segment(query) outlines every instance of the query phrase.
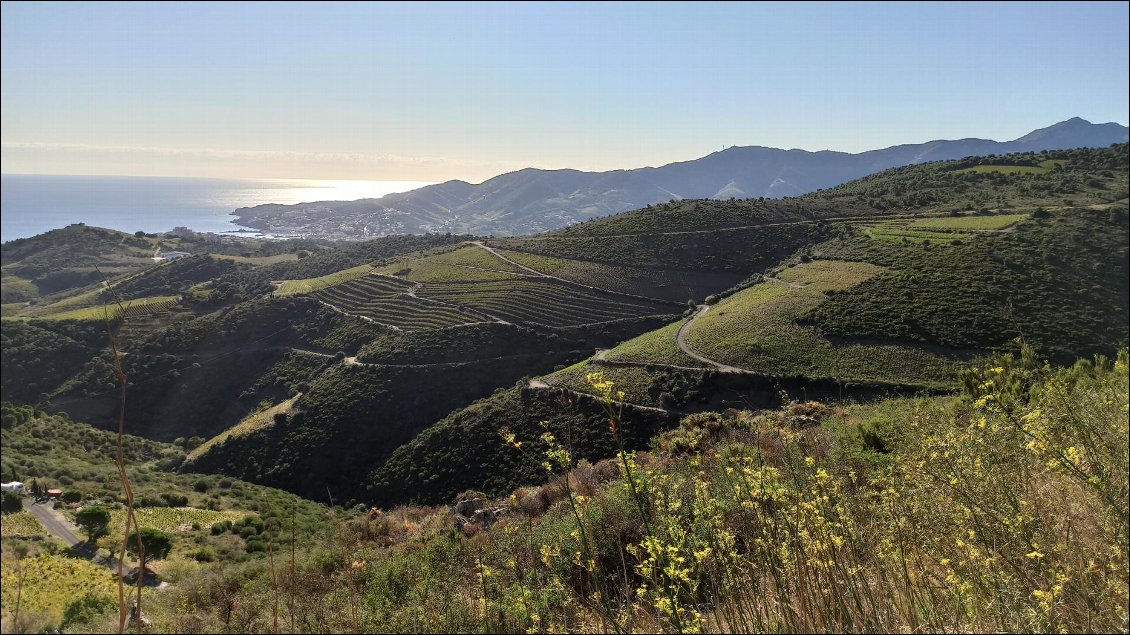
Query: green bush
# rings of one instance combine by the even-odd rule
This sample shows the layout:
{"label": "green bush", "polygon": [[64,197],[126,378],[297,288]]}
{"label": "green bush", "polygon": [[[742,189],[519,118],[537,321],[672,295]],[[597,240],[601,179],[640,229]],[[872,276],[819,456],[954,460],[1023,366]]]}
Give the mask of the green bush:
{"label": "green bush", "polygon": [[2,500],[2,509],[3,513],[13,513],[21,511],[22,507],[22,498],[20,495],[10,492],[4,492]]}

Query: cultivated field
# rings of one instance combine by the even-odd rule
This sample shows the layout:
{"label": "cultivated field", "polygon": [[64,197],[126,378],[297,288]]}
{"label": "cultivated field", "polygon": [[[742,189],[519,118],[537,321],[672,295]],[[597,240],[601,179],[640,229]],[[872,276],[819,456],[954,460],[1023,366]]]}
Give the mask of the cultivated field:
{"label": "cultivated field", "polygon": [[362,316],[383,324],[406,330],[415,330],[438,328],[479,321],[487,319],[467,310],[421,299],[407,294],[413,285],[395,278],[373,274],[315,292],[311,296],[349,313]]}
{"label": "cultivated field", "polygon": [[274,292],[275,296],[285,296],[310,293],[368,275],[374,268],[368,264],[364,264],[320,277],[298,280],[282,280]]}
{"label": "cultivated field", "polygon": [[23,536],[43,536],[49,534],[33,514],[26,511],[20,511],[15,513],[4,513],[0,519],[0,536],[4,537]]}
{"label": "cultivated field", "polygon": [[676,344],[676,335],[686,320],[680,320],[662,328],[647,333],[622,343],[604,354],[604,360],[615,361],[649,363],[688,367],[706,367],[706,365],[683,352]]}
{"label": "cultivated field", "polygon": [[824,292],[844,290],[879,273],[883,269],[865,263],[816,261],[799,265],[780,274],[792,282],[812,286],[798,287],[779,283],[765,282],[746,289],[720,302],[691,325],[687,332],[687,341],[693,350],[715,361],[757,372],[775,375],[914,383],[926,386],[951,386],[956,379],[957,361],[908,345],[841,342],[833,343],[814,328],[798,324],[797,320],[822,303],[826,297]]}
{"label": "cultivated field", "polygon": [[127,319],[167,312],[179,302],[179,296],[158,296],[124,301],[120,305],[111,303],[50,313],[46,313],[35,315],[34,319],[55,320],[73,320],[84,321],[112,319],[123,317]]}
{"label": "cultivated field", "polygon": [[505,281],[447,283],[430,284],[420,291],[421,296],[472,307],[511,322],[536,324],[553,327],[561,327],[672,313],[672,308],[663,304],[586,290],[575,286],[551,280],[535,278],[517,278]]}

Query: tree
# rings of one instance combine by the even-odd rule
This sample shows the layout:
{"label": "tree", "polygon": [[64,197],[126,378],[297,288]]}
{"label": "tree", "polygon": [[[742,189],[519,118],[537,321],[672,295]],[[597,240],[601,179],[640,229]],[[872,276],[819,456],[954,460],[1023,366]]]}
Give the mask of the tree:
{"label": "tree", "polygon": [[3,494],[2,505],[2,511],[5,513],[12,513],[19,512],[22,508],[22,498],[17,494],[10,492],[6,492]]}
{"label": "tree", "polygon": [[76,521],[84,530],[88,536],[88,540],[92,542],[99,537],[108,533],[108,527],[110,522],[111,516],[109,509],[99,506],[87,506],[76,514]]}
{"label": "tree", "polygon": [[[140,570],[143,574],[147,560],[157,560],[165,558],[172,548],[172,537],[166,532],[156,529],[142,527],[140,531],[140,540],[143,551],[140,555]],[[137,554],[139,530],[135,530],[130,533],[127,541],[128,549],[131,553]]]}

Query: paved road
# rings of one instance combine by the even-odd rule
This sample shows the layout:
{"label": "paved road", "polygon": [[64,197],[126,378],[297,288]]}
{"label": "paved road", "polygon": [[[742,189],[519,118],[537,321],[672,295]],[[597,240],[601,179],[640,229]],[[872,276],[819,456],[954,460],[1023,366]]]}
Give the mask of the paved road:
{"label": "paved road", "polygon": [[39,521],[50,533],[64,541],[70,548],[83,541],[74,534],[78,530],[58,512],[44,504],[36,504],[28,498],[24,498],[23,502],[24,508],[36,517]]}
{"label": "paved road", "polygon": [[[96,550],[90,545],[81,540],[76,534],[78,528],[71,524],[63,515],[46,504],[36,504],[29,498],[25,498],[23,502],[24,508],[36,517],[40,522],[51,534],[65,542],[68,546],[74,548],[68,553],[72,555],[89,559],[108,568],[112,572],[117,573],[118,562],[116,558],[95,559],[97,555]],[[161,582],[158,589],[169,585],[167,583]]]}

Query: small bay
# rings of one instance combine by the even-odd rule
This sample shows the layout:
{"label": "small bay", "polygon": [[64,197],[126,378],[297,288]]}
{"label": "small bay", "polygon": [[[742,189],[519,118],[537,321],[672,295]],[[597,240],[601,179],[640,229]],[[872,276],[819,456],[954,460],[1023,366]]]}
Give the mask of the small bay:
{"label": "small bay", "polygon": [[[289,204],[328,200],[350,200],[379,197],[390,193],[409,191],[430,184],[426,182],[272,179],[225,179],[169,177],[80,176],[3,174],[0,178],[0,238],[3,242],[28,237],[75,223],[127,231],[163,232],[181,226],[200,232],[229,232],[239,230],[231,213],[237,208],[269,203]],[[258,235],[256,229],[246,235]]]}

